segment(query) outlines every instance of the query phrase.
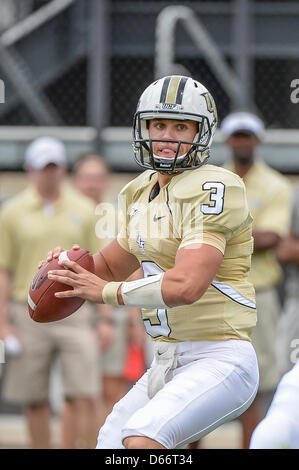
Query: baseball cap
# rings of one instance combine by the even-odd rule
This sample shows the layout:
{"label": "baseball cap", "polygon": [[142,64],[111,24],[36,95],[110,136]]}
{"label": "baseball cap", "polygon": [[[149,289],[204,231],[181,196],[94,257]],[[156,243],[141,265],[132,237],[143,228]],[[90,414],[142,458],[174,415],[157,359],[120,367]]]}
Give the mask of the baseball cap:
{"label": "baseball cap", "polygon": [[252,113],[248,112],[243,112],[234,112],[225,117],[221,125],[221,130],[224,136],[227,138],[237,132],[242,132],[257,136],[261,141],[264,134],[264,125],[262,121],[259,117]]}
{"label": "baseball cap", "polygon": [[46,167],[48,164],[53,163],[59,166],[66,165],[67,161],[66,157],[66,153],[64,144],[59,140],[55,138],[51,137],[40,137],[33,141],[28,147],[25,153],[25,157],[24,168],[29,169],[40,170]]}

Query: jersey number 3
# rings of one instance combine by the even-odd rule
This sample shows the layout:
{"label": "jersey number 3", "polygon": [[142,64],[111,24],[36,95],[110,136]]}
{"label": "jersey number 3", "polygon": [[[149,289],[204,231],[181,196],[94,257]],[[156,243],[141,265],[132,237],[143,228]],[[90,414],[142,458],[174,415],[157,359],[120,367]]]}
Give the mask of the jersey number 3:
{"label": "jersey number 3", "polygon": [[207,182],[202,185],[202,189],[205,191],[211,191],[210,196],[210,204],[201,204],[201,210],[203,214],[214,214],[218,215],[222,213],[223,209],[224,201],[225,185],[221,182]]}
{"label": "jersey number 3", "polygon": [[[157,309],[156,313],[159,324],[152,324],[150,319],[144,319],[144,325],[147,333],[154,338],[161,336],[169,336],[171,330],[168,323],[167,310],[165,309]],[[142,265],[144,277],[148,277],[154,275],[159,274],[164,272],[160,267],[153,262],[147,261],[143,261]]]}

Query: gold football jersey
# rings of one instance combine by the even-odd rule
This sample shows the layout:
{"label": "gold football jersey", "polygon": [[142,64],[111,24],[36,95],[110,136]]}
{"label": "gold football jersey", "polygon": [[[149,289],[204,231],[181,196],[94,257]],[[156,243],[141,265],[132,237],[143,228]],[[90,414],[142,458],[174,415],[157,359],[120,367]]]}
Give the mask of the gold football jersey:
{"label": "gold football jersey", "polygon": [[136,256],[142,266],[145,277],[169,270],[174,266],[177,251],[185,246],[197,243],[207,243],[219,249],[224,255],[222,263],[213,281],[203,296],[194,304],[166,309],[142,310],[144,324],[147,332],[154,340],[174,341],[240,339],[250,340],[250,333],[256,322],[255,291],[248,279],[248,275],[253,248],[252,229],[252,218],[249,212],[244,184],[238,176],[225,169],[211,165],[206,165],[194,170],[175,175],[168,184],[159,190],[157,173],[150,170],[144,172],[125,187],[120,194],[120,205],[124,220],[117,240],[122,247]]}

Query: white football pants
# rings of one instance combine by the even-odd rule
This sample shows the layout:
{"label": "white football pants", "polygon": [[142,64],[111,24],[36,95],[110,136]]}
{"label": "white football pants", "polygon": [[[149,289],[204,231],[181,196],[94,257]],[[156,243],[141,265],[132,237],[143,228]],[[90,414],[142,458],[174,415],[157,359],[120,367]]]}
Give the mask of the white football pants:
{"label": "white football pants", "polygon": [[278,386],[269,409],[265,417],[255,429],[251,438],[250,449],[281,449],[286,448],[295,449],[299,449],[299,360],[292,369],[283,376]]}
{"label": "white football pants", "polygon": [[[221,425],[239,416],[250,406],[256,394],[258,386],[258,369],[256,355],[251,343],[243,340],[225,340],[223,341],[192,341],[175,343],[173,367],[169,370],[170,363],[169,354],[165,363],[166,383],[149,400],[148,389],[153,394],[153,388],[161,386],[161,382],[151,371],[154,367],[159,371],[158,363],[163,370],[157,349],[152,366],[126,395],[116,404],[99,432],[97,449],[117,449],[124,448],[122,443],[125,438],[131,436],[145,436],[157,441],[168,449],[183,448],[189,443],[199,439]],[[148,381],[149,371],[154,384],[148,388]],[[166,343],[172,351],[174,343]],[[165,352],[165,342],[160,342]]]}

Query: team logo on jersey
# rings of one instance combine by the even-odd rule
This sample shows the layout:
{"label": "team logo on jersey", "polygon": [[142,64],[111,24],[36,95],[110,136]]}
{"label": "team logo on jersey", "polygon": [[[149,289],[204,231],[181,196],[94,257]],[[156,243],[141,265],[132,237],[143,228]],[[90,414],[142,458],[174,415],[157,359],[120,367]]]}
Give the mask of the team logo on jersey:
{"label": "team logo on jersey", "polygon": [[136,241],[142,253],[144,253],[145,249],[145,242],[142,238],[139,232],[137,232],[137,234]]}

